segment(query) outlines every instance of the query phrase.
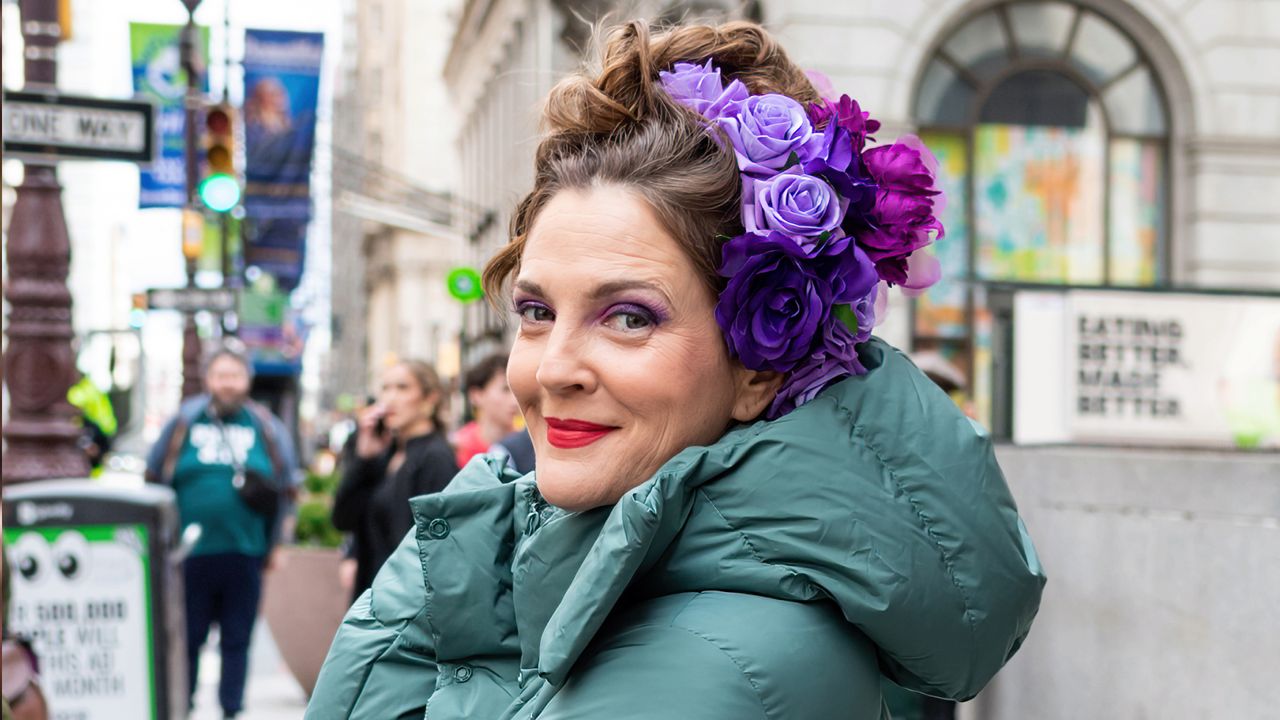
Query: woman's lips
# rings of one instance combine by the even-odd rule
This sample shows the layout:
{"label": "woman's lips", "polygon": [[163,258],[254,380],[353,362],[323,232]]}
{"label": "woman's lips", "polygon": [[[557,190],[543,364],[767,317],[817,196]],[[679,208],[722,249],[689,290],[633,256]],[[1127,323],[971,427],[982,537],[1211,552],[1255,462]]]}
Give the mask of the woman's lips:
{"label": "woman's lips", "polygon": [[571,449],[584,447],[593,443],[619,428],[606,426],[579,420],[547,417],[547,441],[555,447],[563,449]]}

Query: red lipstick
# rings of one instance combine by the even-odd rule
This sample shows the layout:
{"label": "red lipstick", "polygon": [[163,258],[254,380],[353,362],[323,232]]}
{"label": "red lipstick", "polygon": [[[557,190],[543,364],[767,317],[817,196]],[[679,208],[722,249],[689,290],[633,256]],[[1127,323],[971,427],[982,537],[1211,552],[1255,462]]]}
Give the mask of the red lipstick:
{"label": "red lipstick", "polygon": [[571,449],[584,447],[595,442],[611,432],[619,428],[601,425],[580,420],[547,417],[547,441],[555,447],[563,449]]}

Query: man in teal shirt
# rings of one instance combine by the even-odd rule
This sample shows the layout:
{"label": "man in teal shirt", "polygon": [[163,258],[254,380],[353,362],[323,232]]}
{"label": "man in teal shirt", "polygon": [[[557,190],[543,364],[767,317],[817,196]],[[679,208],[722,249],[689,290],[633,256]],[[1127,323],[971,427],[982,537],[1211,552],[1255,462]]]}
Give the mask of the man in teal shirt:
{"label": "man in teal shirt", "polygon": [[210,356],[205,375],[207,394],[188,401],[161,434],[148,459],[148,481],[169,483],[175,491],[182,525],[200,524],[201,537],[184,564],[190,690],[197,688],[198,659],[212,623],[220,627],[221,674],[218,694],[225,718],[235,717],[242,709],[250,640],[258,609],[262,577],[278,533],[281,512],[266,515],[246,503],[236,480],[252,474],[264,479],[279,493],[281,507],[293,484],[295,463],[292,443],[282,423],[267,410],[248,399],[252,368],[245,356],[227,347]]}

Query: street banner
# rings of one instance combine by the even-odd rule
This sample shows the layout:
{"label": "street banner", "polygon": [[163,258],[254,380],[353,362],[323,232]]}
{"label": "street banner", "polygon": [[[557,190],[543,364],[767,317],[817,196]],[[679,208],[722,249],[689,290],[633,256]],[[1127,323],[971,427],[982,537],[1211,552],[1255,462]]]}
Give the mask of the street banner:
{"label": "street banner", "polygon": [[305,256],[306,227],[311,217],[310,176],[314,147],[320,74],[324,34],[248,29],[245,38],[244,75],[245,91],[244,116],[245,138],[245,262],[273,275],[282,289],[295,288],[302,273]]}
{"label": "street banner", "polygon": [[[139,97],[153,102],[156,106],[156,126],[158,133],[158,150],[151,168],[141,171],[139,208],[180,207],[185,206],[185,114],[183,102],[188,78],[181,65],[179,44],[182,25],[131,23],[130,29],[133,87]],[[199,32],[202,62],[207,67],[208,28],[200,27]],[[202,90],[207,93],[207,75]]]}
{"label": "street banner", "polygon": [[1137,445],[1170,445],[1251,449],[1280,447],[1280,297],[1078,290],[1060,294],[1031,292],[1015,299],[1015,441]]}

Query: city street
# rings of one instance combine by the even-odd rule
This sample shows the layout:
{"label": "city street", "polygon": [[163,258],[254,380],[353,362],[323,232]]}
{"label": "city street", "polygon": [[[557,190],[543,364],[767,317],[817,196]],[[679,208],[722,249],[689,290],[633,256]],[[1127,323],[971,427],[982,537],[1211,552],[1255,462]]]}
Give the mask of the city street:
{"label": "city street", "polygon": [[[285,666],[278,652],[265,619],[259,617],[250,653],[249,677],[245,698],[245,709],[237,720],[297,720],[302,718],[306,705],[305,695]],[[212,633],[201,659],[201,675],[194,711],[189,720],[223,720],[217,699],[218,667],[216,635]]]}

